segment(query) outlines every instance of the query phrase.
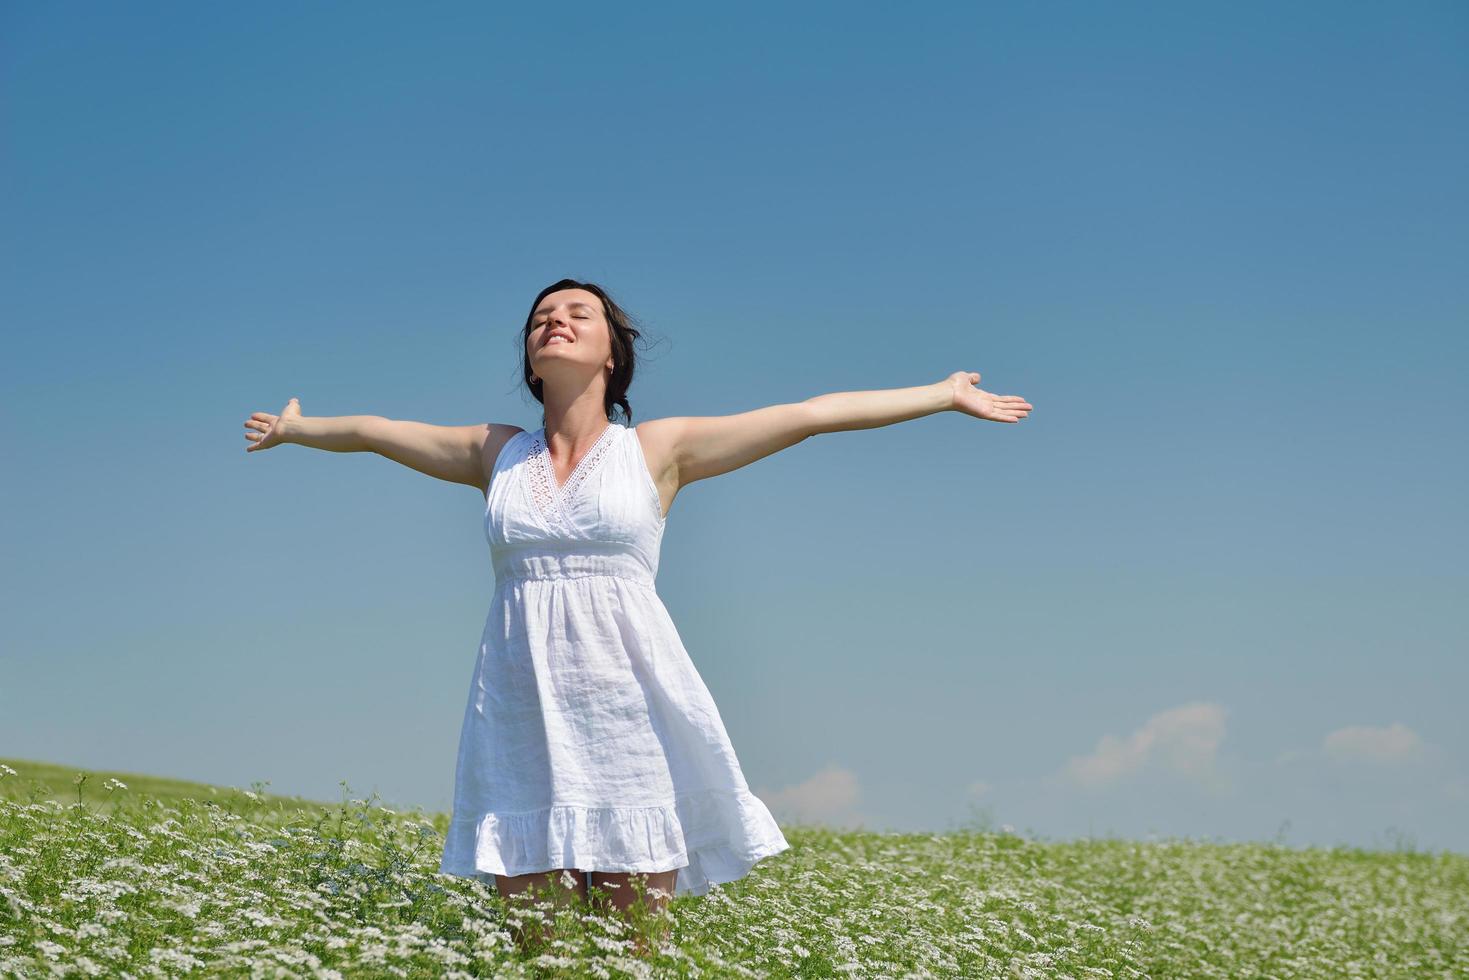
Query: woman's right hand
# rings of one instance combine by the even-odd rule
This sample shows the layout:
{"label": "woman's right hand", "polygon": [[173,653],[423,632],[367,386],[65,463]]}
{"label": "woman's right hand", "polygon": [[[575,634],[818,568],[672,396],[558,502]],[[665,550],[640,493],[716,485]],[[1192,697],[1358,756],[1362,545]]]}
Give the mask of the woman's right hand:
{"label": "woman's right hand", "polygon": [[246,446],[246,452],[262,450],[288,441],[287,434],[291,422],[301,417],[300,405],[297,398],[291,397],[279,415],[262,412],[254,412],[244,424],[247,431],[244,436],[253,444]]}

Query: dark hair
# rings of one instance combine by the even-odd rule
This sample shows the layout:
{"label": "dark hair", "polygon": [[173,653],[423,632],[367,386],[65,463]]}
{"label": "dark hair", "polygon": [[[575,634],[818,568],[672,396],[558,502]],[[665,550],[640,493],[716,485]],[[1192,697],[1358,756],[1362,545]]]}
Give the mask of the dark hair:
{"label": "dark hair", "polygon": [[533,395],[544,406],[543,381],[530,382],[533,373],[526,347],[536,309],[543,298],[550,293],[567,289],[581,289],[591,292],[601,299],[605,318],[609,326],[612,358],[614,366],[608,379],[603,408],[610,422],[613,418],[614,407],[620,405],[629,423],[633,417],[626,394],[635,374],[636,360],[633,344],[641,335],[629,315],[598,285],[567,278],[557,282],[538,293],[532,303],[520,336],[520,350],[522,361],[522,379]]}

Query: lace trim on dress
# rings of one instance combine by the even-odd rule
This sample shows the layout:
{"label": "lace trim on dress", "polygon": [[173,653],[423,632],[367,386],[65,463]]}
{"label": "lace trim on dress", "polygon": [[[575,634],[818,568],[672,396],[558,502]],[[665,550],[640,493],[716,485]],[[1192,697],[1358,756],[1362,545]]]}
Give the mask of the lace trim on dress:
{"label": "lace trim on dress", "polygon": [[536,432],[533,438],[531,452],[537,463],[530,469],[532,496],[536,505],[548,516],[561,508],[561,504],[572,497],[610,447],[612,431],[617,427],[616,423],[609,423],[592,447],[586,452],[566,481],[559,489],[555,485],[554,467],[545,439],[544,427]]}
{"label": "lace trim on dress", "polygon": [[555,498],[551,484],[551,479],[547,476],[542,457],[545,444],[539,431],[533,435],[530,452],[534,464],[530,468],[530,479],[533,501],[542,512],[548,513],[552,510]]}

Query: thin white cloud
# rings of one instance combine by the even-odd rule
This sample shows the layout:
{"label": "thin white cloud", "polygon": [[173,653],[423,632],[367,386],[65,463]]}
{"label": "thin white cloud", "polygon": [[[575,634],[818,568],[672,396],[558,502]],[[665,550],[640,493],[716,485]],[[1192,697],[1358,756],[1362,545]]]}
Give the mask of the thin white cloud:
{"label": "thin white cloud", "polygon": [[1126,738],[1104,734],[1090,754],[1071,758],[1065,769],[1065,775],[1076,784],[1091,787],[1102,786],[1147,768],[1159,768],[1213,787],[1219,785],[1214,768],[1219,746],[1225,734],[1225,709],[1216,703],[1192,702],[1157,713]]}
{"label": "thin white cloud", "polygon": [[1415,732],[1400,722],[1383,727],[1361,726],[1347,726],[1331,732],[1323,739],[1323,749],[1330,756],[1337,759],[1356,760],[1383,763],[1397,763],[1421,758],[1424,743]]}
{"label": "thin white cloud", "polygon": [[1310,762],[1314,760],[1315,753],[1296,749],[1286,749],[1279,753],[1274,760],[1277,765],[1290,765],[1305,762]]}
{"label": "thin white cloud", "polygon": [[780,821],[831,826],[853,825],[866,822],[853,808],[860,797],[859,781],[853,771],[839,766],[829,766],[800,783],[779,790],[759,793],[760,798]]}

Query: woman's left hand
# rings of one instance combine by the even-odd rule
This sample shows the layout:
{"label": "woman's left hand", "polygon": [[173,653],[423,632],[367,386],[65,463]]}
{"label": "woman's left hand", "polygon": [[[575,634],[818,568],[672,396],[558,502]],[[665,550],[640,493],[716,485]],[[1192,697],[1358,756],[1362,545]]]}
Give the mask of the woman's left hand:
{"label": "woman's left hand", "polygon": [[996,395],[975,387],[982,376],[976,372],[959,371],[953,374],[947,380],[953,387],[952,409],[983,420],[1014,423],[1027,417],[1033,406],[1019,395]]}

